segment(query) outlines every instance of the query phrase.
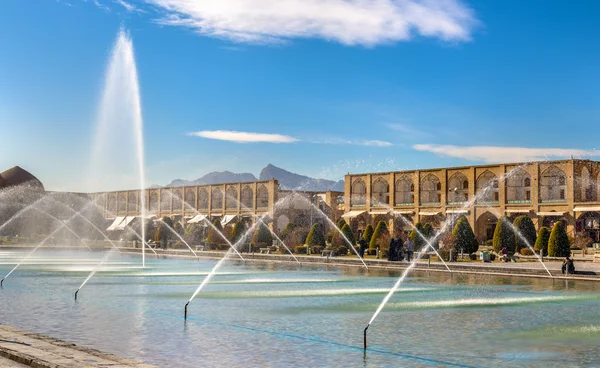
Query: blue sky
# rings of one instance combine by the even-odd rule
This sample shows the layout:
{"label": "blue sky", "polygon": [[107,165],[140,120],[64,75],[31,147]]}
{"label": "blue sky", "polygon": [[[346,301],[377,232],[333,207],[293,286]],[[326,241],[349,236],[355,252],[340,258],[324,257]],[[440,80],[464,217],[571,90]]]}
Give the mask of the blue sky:
{"label": "blue sky", "polygon": [[[137,187],[132,178],[106,176],[106,180],[89,184],[90,159],[106,68],[119,28],[124,26],[133,41],[141,92],[148,183],[165,184],[175,178],[194,179],[213,170],[257,173],[268,163],[307,175],[339,180],[347,172],[381,171],[574,156],[597,159],[597,132],[600,120],[600,1],[456,1],[405,1],[284,0],[260,1],[260,8],[255,0],[192,1],[188,0],[4,0],[0,6],[0,170],[19,164],[40,178],[50,190],[98,190]],[[129,147],[111,147],[124,158]],[[258,133],[264,136],[233,132]]]}

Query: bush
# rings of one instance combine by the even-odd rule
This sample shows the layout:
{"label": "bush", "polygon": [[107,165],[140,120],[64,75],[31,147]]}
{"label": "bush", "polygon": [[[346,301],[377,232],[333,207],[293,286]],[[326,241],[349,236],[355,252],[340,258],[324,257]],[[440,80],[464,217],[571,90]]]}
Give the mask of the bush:
{"label": "bush", "polygon": [[521,249],[520,250],[521,255],[528,256],[533,256],[534,254],[532,250],[526,247]]}
{"label": "bush", "polygon": [[289,221],[281,233],[281,237],[282,239],[286,239],[289,234],[296,228],[296,225],[294,223],[290,222]]}
{"label": "bush", "polygon": [[[426,223],[423,227],[423,234],[426,239],[430,242],[431,242],[432,247],[437,250],[439,247],[439,243],[438,239],[432,242],[432,240],[435,236],[435,232],[432,225],[430,223]],[[425,242],[422,244],[425,245]]]}
{"label": "bush", "polygon": [[196,244],[200,244],[202,240],[204,240],[206,233],[206,228],[198,224],[188,224],[185,229],[184,238],[188,243]]}
{"label": "bush", "polygon": [[312,227],[310,231],[306,240],[306,244],[311,246],[318,245],[323,247],[326,245],[325,242],[325,237],[324,232],[322,227],[320,223],[315,223]]}
{"label": "bush", "polygon": [[534,249],[540,251],[538,250],[543,250],[543,254],[548,255],[548,244],[550,236],[550,232],[547,227],[542,226],[540,229],[536,240]]}
{"label": "bush", "polygon": [[489,247],[493,247],[493,241],[494,240],[490,239],[485,242],[485,246]]}
{"label": "bush", "polygon": [[[385,239],[388,234],[388,230],[385,221],[379,221],[371,238],[369,245],[369,250],[374,250],[378,248],[382,249],[386,246],[389,244],[383,244],[387,240]],[[388,240],[389,243],[389,239]]]}
{"label": "bush", "polygon": [[306,254],[307,252],[307,246],[305,245],[299,245],[294,247],[294,252],[297,254]]}
{"label": "bush", "polygon": [[273,238],[269,229],[264,223],[260,223],[255,231],[252,240],[252,245],[256,247],[263,247],[272,246],[273,242]]}
{"label": "bush", "polygon": [[[535,227],[530,217],[524,215],[516,218],[513,224],[517,230],[527,242],[529,246],[533,247],[537,239]],[[515,251],[517,252],[524,248],[528,248],[528,246],[524,240],[516,233],[515,236]]]}
{"label": "bush", "polygon": [[469,256],[470,260],[474,261],[477,260],[477,254],[473,253],[469,254]]}
{"label": "bush", "polygon": [[287,245],[291,247],[299,245],[305,245],[306,241],[309,231],[309,229],[302,227],[296,227],[291,231],[289,232],[283,240]]}
{"label": "bush", "polygon": [[477,251],[479,247],[478,243],[467,219],[465,216],[461,216],[454,228],[452,234],[456,238],[455,244],[455,248],[461,250],[465,253],[469,254]]}
{"label": "bush", "polygon": [[493,248],[496,253],[500,252],[502,248],[506,248],[510,252],[515,252],[515,236],[513,231],[507,223],[508,219],[503,215],[498,221],[494,232],[493,243]]}
{"label": "bush", "polygon": [[548,256],[553,257],[566,257],[570,255],[570,246],[568,237],[562,224],[563,223],[559,221],[553,226],[548,243]]}
{"label": "bush", "polygon": [[234,244],[239,241],[243,234],[244,234],[245,230],[243,223],[242,223],[238,221],[234,224],[230,237],[232,243]]}
{"label": "bush", "polygon": [[339,230],[340,229],[345,225],[346,225],[346,222],[344,218],[342,217],[336,222],[336,226]]}
{"label": "bush", "polygon": [[370,225],[367,225],[364,231],[362,238],[369,244],[373,235],[374,231],[373,227],[369,224]]}
{"label": "bush", "polygon": [[593,243],[593,241],[587,234],[581,233],[580,234],[576,234],[575,237],[570,239],[570,243],[576,248],[583,251],[585,255],[587,250]]}

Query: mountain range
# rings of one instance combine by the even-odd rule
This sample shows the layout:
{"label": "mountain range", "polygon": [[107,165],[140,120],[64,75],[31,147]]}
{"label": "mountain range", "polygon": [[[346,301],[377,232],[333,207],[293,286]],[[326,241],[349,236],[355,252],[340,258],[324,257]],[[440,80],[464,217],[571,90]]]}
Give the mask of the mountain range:
{"label": "mountain range", "polygon": [[[197,179],[193,180],[175,179],[165,187],[171,187],[201,185],[237,182],[247,182],[261,180],[261,181],[275,179],[279,182],[281,189],[288,190],[315,191],[325,191],[329,190],[338,191],[344,191],[344,180],[337,181],[322,179],[318,179],[290,172],[281,168],[269,164],[263,168],[259,174],[258,179],[253,173],[234,173],[229,171],[215,172],[211,172]],[[156,184],[151,187],[159,187]]]}

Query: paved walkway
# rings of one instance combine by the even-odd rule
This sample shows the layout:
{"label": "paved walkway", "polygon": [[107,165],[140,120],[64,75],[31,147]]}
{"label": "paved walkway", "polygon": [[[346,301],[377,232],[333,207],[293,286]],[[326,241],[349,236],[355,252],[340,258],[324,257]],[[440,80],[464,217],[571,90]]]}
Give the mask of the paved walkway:
{"label": "paved walkway", "polygon": [[101,367],[122,368],[152,368],[153,366],[145,364],[129,359],[121,358],[111,354],[88,348],[80,347],[70,343],[42,335],[21,330],[5,325],[0,325],[0,368],[9,367],[21,367],[26,366],[42,368],[97,368]]}

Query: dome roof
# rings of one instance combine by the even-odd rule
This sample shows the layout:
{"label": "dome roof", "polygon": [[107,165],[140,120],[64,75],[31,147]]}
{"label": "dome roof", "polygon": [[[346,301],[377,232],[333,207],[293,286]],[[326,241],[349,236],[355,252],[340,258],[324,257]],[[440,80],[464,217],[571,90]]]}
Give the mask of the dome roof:
{"label": "dome roof", "polygon": [[32,174],[18,166],[15,166],[1,173],[0,174],[0,188],[3,187],[15,186],[24,184],[44,190],[43,184],[34,176]]}

